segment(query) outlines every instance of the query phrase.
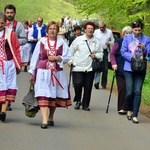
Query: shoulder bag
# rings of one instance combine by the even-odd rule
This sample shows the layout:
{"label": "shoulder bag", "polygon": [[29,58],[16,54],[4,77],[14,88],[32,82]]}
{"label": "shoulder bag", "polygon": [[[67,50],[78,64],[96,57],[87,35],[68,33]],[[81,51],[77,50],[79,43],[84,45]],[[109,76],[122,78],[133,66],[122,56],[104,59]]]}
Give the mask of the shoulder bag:
{"label": "shoulder bag", "polygon": [[143,54],[139,55],[134,54],[131,60],[131,68],[133,72],[140,73],[145,73],[146,72],[147,64],[147,58],[142,55]]}
{"label": "shoulder bag", "polygon": [[[100,60],[96,58],[93,58],[92,63],[92,68],[94,72],[102,72],[102,64]],[[88,44],[87,40],[86,39],[86,43],[91,54],[92,54],[91,50]]]}

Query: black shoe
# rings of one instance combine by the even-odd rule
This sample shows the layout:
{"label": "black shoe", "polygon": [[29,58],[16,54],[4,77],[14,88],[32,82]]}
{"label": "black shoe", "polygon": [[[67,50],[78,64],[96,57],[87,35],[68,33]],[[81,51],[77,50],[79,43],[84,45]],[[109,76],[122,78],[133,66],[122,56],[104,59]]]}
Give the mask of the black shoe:
{"label": "black shoe", "polygon": [[48,126],[54,126],[54,121],[48,121]]}
{"label": "black shoe", "polygon": [[12,103],[9,103],[6,110],[8,111],[12,111],[11,104]]}
{"label": "black shoe", "polygon": [[8,111],[12,111],[12,109],[9,105],[6,110]]}
{"label": "black shoe", "polygon": [[42,124],[41,127],[43,129],[47,129],[47,124]]}
{"label": "black shoe", "polygon": [[4,112],[0,112],[0,120],[4,122],[6,118],[6,113]]}
{"label": "black shoe", "polygon": [[88,108],[84,107],[86,108],[83,107],[82,109],[86,111],[90,111],[90,108],[86,107]]}
{"label": "black shoe", "polygon": [[76,104],[74,108],[75,109],[80,109],[81,103],[82,102],[76,102]]}
{"label": "black shoe", "polygon": [[130,120],[132,119],[132,112],[131,111],[127,111],[127,119]]}
{"label": "black shoe", "polygon": [[99,89],[99,82],[98,82],[94,84],[95,89]]}
{"label": "black shoe", "polygon": [[27,67],[25,65],[24,70],[24,72],[27,72]]}

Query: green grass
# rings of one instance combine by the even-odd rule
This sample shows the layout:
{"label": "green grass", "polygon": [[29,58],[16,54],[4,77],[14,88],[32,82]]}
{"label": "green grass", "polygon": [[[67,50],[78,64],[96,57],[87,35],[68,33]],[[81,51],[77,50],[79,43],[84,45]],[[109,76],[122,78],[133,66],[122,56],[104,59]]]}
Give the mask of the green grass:
{"label": "green grass", "polygon": [[12,4],[16,6],[17,11],[16,15],[16,19],[20,21],[26,20],[30,20],[34,21],[38,16],[40,16],[44,18],[44,22],[46,23],[50,20],[55,20],[53,21],[60,20],[63,16],[67,16],[69,15],[72,17],[82,17],[82,15],[77,14],[77,13],[73,5],[69,3],[62,0],[36,0],[38,1],[32,0],[23,0],[25,1],[19,0],[0,0],[1,2],[0,6],[0,10],[3,11],[5,6],[8,4]]}
{"label": "green grass", "polygon": [[143,103],[150,106],[150,84],[149,86],[150,82],[150,70],[147,70],[146,76],[143,87],[142,92],[142,102],[145,102]]}
{"label": "green grass", "polygon": [[[146,75],[145,80],[143,85],[142,94],[142,103],[145,105],[150,106],[150,84],[149,86],[150,82],[150,69],[148,69]],[[113,71],[111,70],[109,70],[108,75],[108,88],[110,89],[112,82],[113,75]],[[117,91],[116,80],[115,80],[113,88],[113,91],[116,95],[117,93]]]}
{"label": "green grass", "polygon": [[[73,19],[75,17],[78,19],[84,18],[86,17],[82,14],[79,14],[76,10],[74,6],[74,5],[71,4],[69,0],[68,1],[68,2],[64,0],[27,0],[0,0],[0,11],[3,12],[4,10],[4,8],[7,4],[11,4],[15,5],[17,11],[16,16],[16,20],[21,21],[26,20],[30,20],[34,21],[36,18],[40,16],[44,18],[44,23],[46,23],[47,24],[49,20],[58,21],[60,21],[63,16],[69,16]],[[90,16],[92,17],[96,16],[94,15]]]}

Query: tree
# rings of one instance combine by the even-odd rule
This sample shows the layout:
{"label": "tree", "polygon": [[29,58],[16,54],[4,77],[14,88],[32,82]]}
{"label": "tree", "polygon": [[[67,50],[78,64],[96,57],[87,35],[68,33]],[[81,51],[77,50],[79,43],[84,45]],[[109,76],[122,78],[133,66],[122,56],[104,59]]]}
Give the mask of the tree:
{"label": "tree", "polygon": [[144,30],[145,34],[150,35],[150,31],[148,30],[150,23],[149,19],[148,18],[150,17],[149,8],[150,4],[150,0],[109,0],[105,1],[107,0],[73,0],[75,6],[79,13],[84,13],[88,16],[87,17],[95,13],[99,14],[101,20],[105,21],[109,27],[109,28],[113,29],[122,30],[123,27],[130,24],[132,22],[140,19],[145,25],[145,26]]}

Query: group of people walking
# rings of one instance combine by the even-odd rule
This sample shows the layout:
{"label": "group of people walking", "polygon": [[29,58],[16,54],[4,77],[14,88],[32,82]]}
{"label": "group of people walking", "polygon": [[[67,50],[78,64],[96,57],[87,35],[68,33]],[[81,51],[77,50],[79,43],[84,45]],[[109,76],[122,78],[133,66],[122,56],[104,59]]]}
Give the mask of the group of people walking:
{"label": "group of people walking", "polygon": [[146,74],[146,69],[141,73],[139,73],[132,71],[131,66],[131,61],[133,57],[135,54],[140,57],[142,55],[144,58],[150,55],[150,39],[149,37],[142,34],[143,24],[141,21],[134,21],[131,26],[127,26],[123,28],[122,32],[124,37],[116,41],[110,53],[110,58],[112,65],[112,67],[116,73],[117,84],[118,90],[118,113],[121,114],[126,114],[127,112],[127,119],[130,120],[132,119],[133,123],[139,123],[138,118],[138,114],[141,101],[142,92],[142,88]]}
{"label": "group of people walking", "polygon": [[72,68],[73,84],[75,95],[73,101],[76,102],[74,109],[79,110],[81,105],[84,111],[90,111],[90,104],[93,82],[95,78],[95,88],[99,90],[100,72],[94,72],[92,68],[92,60],[95,58],[99,59],[103,65],[101,85],[103,89],[106,89],[108,69],[109,53],[112,66],[116,74],[118,89],[118,112],[122,114],[127,112],[127,117],[130,121],[132,119],[134,123],[138,123],[138,119],[137,119],[141,98],[142,87],[146,73],[146,69],[143,74],[137,74],[131,71],[130,64],[131,60],[135,51],[138,53],[142,52],[144,57],[148,54],[150,54],[150,38],[142,34],[143,24],[139,21],[137,21],[132,24],[132,28],[128,26],[123,29],[123,38],[114,43],[114,38],[111,30],[107,29],[105,23],[101,21],[99,24],[99,29],[95,30],[97,26],[92,22],[87,22],[84,26],[84,34],[81,35],[81,26],[74,26],[75,35],[69,40],[69,45],[63,37],[60,37],[60,25],[54,21],[49,21],[47,25],[43,24],[43,17],[37,17],[37,23],[29,27],[28,23],[25,19],[22,24],[14,19],[16,12],[15,6],[10,4],[5,7],[4,13],[0,12],[0,92],[0,120],[5,122],[6,116],[6,111],[10,102],[14,102],[18,87],[17,84],[17,74],[19,74],[22,66],[25,66],[24,71],[27,71],[27,66],[30,60],[30,64],[28,72],[30,73],[30,82],[34,84],[35,97],[37,98],[39,108],[41,112],[42,118],[41,128],[45,130],[49,126],[54,126],[54,114],[57,107],[67,107],[72,105],[70,91],[65,73],[63,69],[65,63]]}

